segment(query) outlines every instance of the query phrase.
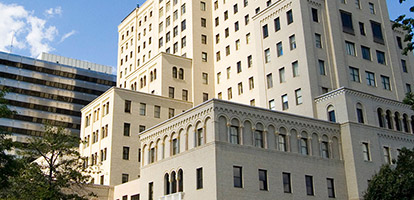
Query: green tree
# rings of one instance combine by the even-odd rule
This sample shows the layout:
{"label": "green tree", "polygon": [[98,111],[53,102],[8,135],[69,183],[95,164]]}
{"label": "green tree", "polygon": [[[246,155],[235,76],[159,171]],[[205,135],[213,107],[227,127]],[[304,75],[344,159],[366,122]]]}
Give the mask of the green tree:
{"label": "green tree", "polygon": [[[86,168],[83,164],[84,159],[80,155],[76,148],[79,143],[79,139],[73,136],[63,128],[46,125],[43,137],[34,137],[30,139],[25,150],[23,152],[24,157],[28,159],[24,167],[19,171],[19,175],[10,179],[11,185],[6,196],[9,199],[41,199],[45,200],[64,199],[85,199],[93,194],[81,189],[90,181],[90,177],[85,175]],[[35,161],[31,162],[34,158],[38,158]]]}
{"label": "green tree", "polygon": [[[413,38],[414,32],[414,19],[410,17],[408,17],[404,14],[402,15],[401,15],[396,19],[394,20],[393,29],[396,28],[400,28],[404,31],[406,31],[406,34],[403,40],[405,41],[403,42],[407,42],[407,46],[405,46],[402,53],[406,56],[409,51],[413,51],[414,47]],[[412,6],[409,8],[409,12],[413,12],[414,14],[414,6]],[[400,3],[402,3],[406,1],[408,1],[412,2],[412,0],[399,0]]]}
{"label": "green tree", "polygon": [[394,166],[387,165],[383,165],[378,173],[374,175],[369,183],[368,188],[364,196],[364,200],[379,200],[377,199],[386,200],[414,200],[414,149],[410,150],[406,148],[402,148],[398,157],[397,160],[393,160]]}
{"label": "green tree", "polygon": [[404,104],[411,105],[411,109],[414,110],[414,93],[410,92],[406,94],[406,96],[403,101]]}
{"label": "green tree", "polygon": [[[15,157],[15,156],[6,153],[14,148],[15,144],[9,136],[9,134],[7,131],[0,127],[0,193],[8,188],[9,184],[9,178],[17,173],[17,171],[21,165]],[[7,106],[7,101],[4,97],[8,91],[4,90],[0,90],[0,118],[8,118],[12,116],[15,112],[10,110]]]}

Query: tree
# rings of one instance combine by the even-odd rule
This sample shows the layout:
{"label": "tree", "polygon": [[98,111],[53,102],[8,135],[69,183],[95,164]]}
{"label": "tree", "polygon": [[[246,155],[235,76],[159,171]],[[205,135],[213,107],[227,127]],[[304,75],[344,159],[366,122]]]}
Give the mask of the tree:
{"label": "tree", "polygon": [[[0,128],[0,193],[8,188],[9,184],[9,178],[17,173],[17,171],[21,165],[18,161],[14,156],[6,153],[14,148],[15,144],[9,136],[9,133],[4,130],[5,129]],[[0,118],[7,118],[12,116],[15,112],[11,110],[7,107],[7,101],[4,97],[8,91],[4,90],[0,90]]]}
{"label": "tree", "polygon": [[[11,185],[6,196],[9,199],[42,199],[46,200],[57,199],[85,199],[93,193],[86,193],[83,191],[77,191],[90,181],[90,177],[85,175],[86,168],[83,164],[83,159],[75,147],[79,145],[79,139],[73,136],[62,127],[56,127],[45,125],[45,131],[43,137],[34,137],[30,139],[25,150],[23,152],[24,157],[28,159],[24,167],[19,171],[19,175],[10,179]],[[38,158],[32,162],[33,158]]]}
{"label": "tree", "polygon": [[414,93],[410,92],[408,93],[407,93],[405,98],[403,99],[403,103],[409,105],[411,105],[411,109],[414,110]]}
{"label": "tree", "polygon": [[[396,19],[394,20],[393,29],[397,28],[401,28],[404,31],[406,31],[406,34],[404,38],[404,42],[407,42],[407,46],[405,47],[404,48],[402,53],[406,56],[409,51],[413,51],[414,47],[413,38],[414,32],[414,19],[406,16],[404,13],[403,15],[401,15]],[[409,7],[409,11],[414,13],[414,6]],[[410,0],[399,0],[400,3],[402,3]]]}
{"label": "tree", "polygon": [[410,200],[414,199],[414,149],[410,150],[406,148],[402,148],[398,157],[397,160],[393,160],[394,166],[387,165],[383,165],[378,173],[374,175],[369,183],[368,188],[364,196],[364,200],[375,200],[379,199],[384,200]]}

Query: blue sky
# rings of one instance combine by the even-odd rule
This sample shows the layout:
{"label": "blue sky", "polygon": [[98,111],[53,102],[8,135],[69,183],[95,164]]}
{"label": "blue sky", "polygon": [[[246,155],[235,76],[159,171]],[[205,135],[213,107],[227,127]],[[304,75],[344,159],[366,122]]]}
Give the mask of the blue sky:
{"label": "blue sky", "polygon": [[[142,4],[145,0],[36,0],[0,0],[0,51],[10,52],[10,45],[13,37],[13,53],[26,56],[35,57],[42,51],[46,51],[53,54],[84,60],[111,66],[116,66],[117,52],[117,27],[123,18],[133,10],[137,4]],[[395,0],[387,0],[390,14],[390,19],[394,19],[402,12],[408,13],[408,7],[412,6],[413,0],[409,0],[401,5]],[[413,17],[413,13],[409,16]]]}

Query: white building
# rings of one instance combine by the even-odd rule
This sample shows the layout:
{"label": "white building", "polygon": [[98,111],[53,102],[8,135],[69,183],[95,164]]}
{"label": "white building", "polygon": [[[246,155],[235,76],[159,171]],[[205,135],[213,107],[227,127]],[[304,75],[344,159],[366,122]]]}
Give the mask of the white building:
{"label": "white building", "polygon": [[[96,176],[108,176],[111,181],[101,183],[114,186],[114,199],[310,199],[361,199],[371,176],[383,165],[397,157],[399,148],[414,148],[414,111],[401,102],[407,92],[411,92],[414,76],[412,69],[413,55],[401,55],[403,31],[391,29],[385,0],[360,1],[342,0],[270,0],[266,1],[248,0],[202,0],[198,1],[176,0],[149,0],[128,15],[119,26],[118,77],[116,86],[130,90],[113,89],[106,94],[129,93],[125,97],[109,100],[110,104],[122,105],[129,99],[138,106],[141,101],[155,102],[162,98],[161,107],[179,106],[184,112],[170,119],[162,118],[149,121],[136,117],[131,126],[145,125],[148,129],[142,132],[135,128],[136,141],[109,140],[114,157],[101,164],[92,161],[94,167],[100,167],[105,172]],[[124,108],[110,108],[108,124],[114,123],[113,135],[122,134],[122,124],[131,120],[119,111]],[[120,162],[121,146],[134,145],[133,158],[140,149],[138,159]],[[102,96],[82,110],[84,119],[96,108],[103,106]],[[100,149],[93,146],[82,155],[98,157]],[[117,185],[122,178],[122,171],[132,171],[127,183]],[[82,138],[92,137],[95,131],[84,128]],[[99,145],[105,141],[98,139]]]}

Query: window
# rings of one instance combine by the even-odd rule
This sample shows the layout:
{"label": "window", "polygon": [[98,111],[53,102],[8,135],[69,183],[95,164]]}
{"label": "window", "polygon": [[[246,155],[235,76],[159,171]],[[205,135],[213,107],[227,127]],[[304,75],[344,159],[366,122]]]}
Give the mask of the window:
{"label": "window", "polygon": [[385,146],[383,148],[384,160],[386,164],[391,164],[391,161],[390,148]]}
{"label": "window", "polygon": [[175,109],[173,108],[169,108],[169,118],[170,118],[174,117],[175,113]]}
{"label": "window", "polygon": [[346,46],[346,50],[347,54],[352,56],[356,56],[355,50],[355,46],[354,43],[347,41],[345,41]]}
{"label": "window", "polygon": [[396,38],[397,40],[397,44],[399,48],[399,49],[403,49],[402,42],[402,41],[401,37],[397,36]]}
{"label": "window", "polygon": [[236,33],[239,29],[239,22],[238,21],[234,23],[235,31]]}
{"label": "window", "polygon": [[331,198],[335,198],[334,179],[330,178],[327,178],[327,183],[328,197]]}
{"label": "window", "polygon": [[282,174],[283,180],[283,187],[284,193],[291,193],[291,177],[290,173],[283,172]]}
{"label": "window", "polygon": [[181,23],[181,31],[184,31],[186,28],[186,20],[183,20]]}
{"label": "window", "polygon": [[183,68],[181,68],[179,69],[178,78],[182,80],[184,79],[184,72]]}
{"label": "window", "polygon": [[313,181],[313,177],[308,175],[305,176],[306,187],[306,191],[307,195],[312,196],[314,195]]}
{"label": "window", "polygon": [[354,31],[352,19],[352,14],[341,10],[341,12],[340,10],[342,23],[343,32],[347,33],[354,34]]}
{"label": "window", "polygon": [[132,195],[131,198],[131,200],[139,200],[139,194],[135,194],[137,195]]}
{"label": "window", "polygon": [[142,125],[139,125],[139,133],[140,133],[144,131],[145,131],[146,127]]}
{"label": "window", "polygon": [[326,75],[325,62],[322,60],[318,60],[319,68],[320,75]]}
{"label": "window", "polygon": [[253,100],[250,100],[250,106],[255,106],[255,99],[251,99]]}
{"label": "window", "polygon": [[231,67],[228,67],[226,70],[227,75],[227,79],[231,78],[230,77],[231,71]]}
{"label": "window", "polygon": [[357,116],[357,119],[358,123],[364,123],[364,120],[363,109],[361,105],[362,104],[357,104],[356,112]]}
{"label": "window", "polygon": [[127,147],[124,146],[123,149],[123,160],[129,160],[129,149],[131,148]]}
{"label": "window", "polygon": [[355,82],[360,82],[359,69],[353,67],[349,67],[351,80]]}
{"label": "window", "polygon": [[124,123],[124,136],[130,136],[130,123]]}
{"label": "window", "polygon": [[293,77],[295,77],[299,76],[299,70],[298,61],[296,61],[292,63],[292,67]]}
{"label": "window", "polygon": [[224,13],[224,20],[226,21],[228,18],[228,13],[227,9]]}
{"label": "window", "polygon": [[217,45],[220,41],[220,35],[218,33],[215,38],[216,38],[216,43]]}
{"label": "window", "polygon": [[233,167],[233,177],[234,187],[237,188],[241,188],[243,187],[242,178],[242,167],[234,166]]}
{"label": "window", "polygon": [[250,33],[247,33],[246,36],[246,44],[249,44],[250,42]]}
{"label": "window", "polygon": [[288,25],[292,23],[293,23],[293,15],[292,10],[288,10],[290,11],[287,11],[286,16],[287,14],[287,23]]}
{"label": "window", "polygon": [[288,101],[288,97],[286,93],[284,96],[283,94],[281,98],[282,100],[282,108],[283,110],[287,110],[289,107]]}
{"label": "window", "polygon": [[267,24],[262,27],[263,33],[263,38],[267,38],[269,34],[268,33],[268,25]]}
{"label": "window", "polygon": [[182,100],[187,101],[188,101],[188,90],[183,89],[182,92]]}
{"label": "window", "polygon": [[233,7],[234,13],[235,15],[238,11],[238,5],[236,3]]}
{"label": "window", "polygon": [[369,21],[371,22],[371,26],[373,34],[374,42],[381,44],[384,44],[384,40],[382,32],[381,24],[373,21]]}
{"label": "window", "polygon": [[269,109],[272,110],[276,110],[275,106],[275,102],[274,99],[270,99],[272,100],[269,100]]}
{"label": "window", "polygon": [[385,65],[386,64],[385,53],[381,51],[376,50],[378,51],[376,51],[377,59],[378,63],[381,64]]}
{"label": "window", "polygon": [[232,88],[231,87],[227,89],[228,96],[228,100],[231,100],[232,98]]}
{"label": "window", "polygon": [[363,59],[367,60],[371,60],[370,48],[369,48],[365,46],[361,46],[362,55]]}
{"label": "window", "polygon": [[401,59],[402,69],[403,72],[407,73],[408,72],[407,68],[407,64],[405,60]]}
{"label": "window", "polygon": [[201,43],[203,44],[207,44],[207,36],[205,35],[201,35]]}
{"label": "window", "polygon": [[277,43],[276,47],[277,45],[277,56],[279,57],[283,55],[283,49],[282,42],[278,42],[280,43]]}
{"label": "window", "polygon": [[262,190],[268,190],[267,175],[267,170],[260,169],[258,170],[259,174],[259,189]]}
{"label": "window", "polygon": [[207,101],[209,98],[208,97],[208,93],[203,93],[203,101]]}
{"label": "window", "polygon": [[263,135],[263,131],[259,130],[255,130],[254,135],[255,142],[255,146],[260,148],[264,148]]}
{"label": "window", "polygon": [[280,22],[280,18],[278,17],[274,19],[275,32],[279,31],[281,28]]}
{"label": "window", "polygon": [[230,126],[230,133],[229,140],[231,144],[237,144],[241,143],[239,141],[239,127],[235,126]]}
{"label": "window", "polygon": [[218,9],[218,0],[216,0],[214,3],[214,10]]}
{"label": "window", "polygon": [[329,148],[328,141],[324,140],[326,141],[322,141],[321,144],[322,159],[323,158],[329,158],[329,150],[328,150]]}
{"label": "window", "polygon": [[203,72],[202,75],[203,84],[208,84],[208,74]]}
{"label": "window", "polygon": [[265,54],[265,63],[269,63],[271,61],[270,54],[270,49],[266,49],[264,52]]}
{"label": "window", "polygon": [[186,45],[186,37],[184,36],[181,40],[181,48],[184,48]]}
{"label": "window", "polygon": [[127,113],[131,113],[131,101],[127,100],[125,100],[124,112]]}
{"label": "window", "polygon": [[376,87],[374,86],[376,86],[375,79],[375,74],[371,72],[366,71],[368,72],[366,72],[367,85],[372,86]]}
{"label": "window", "polygon": [[198,128],[195,134],[196,141],[194,142],[196,142],[195,146],[198,147],[196,146],[201,146],[203,143],[204,138],[203,133],[203,128]]}
{"label": "window", "polygon": [[186,10],[186,6],[184,3],[181,7],[181,15],[185,14]]}
{"label": "window", "polygon": [[230,55],[230,46],[228,46],[230,45],[226,46],[226,56]]}
{"label": "window", "polygon": [[244,0],[244,7],[248,6],[248,0]]}
{"label": "window", "polygon": [[249,68],[253,65],[251,64],[253,64],[252,57],[250,54],[247,58],[248,69]]}
{"label": "window", "polygon": [[201,11],[206,11],[206,3],[202,1],[200,3],[200,7]]}
{"label": "window", "polygon": [[322,48],[322,46],[321,35],[317,33],[315,33],[315,46],[318,48]]}
{"label": "window", "polygon": [[[406,84],[406,93],[408,93],[412,92],[411,85],[410,84]],[[413,127],[414,127],[414,126],[413,125]]]}
{"label": "window", "polygon": [[155,161],[155,152],[156,154],[155,148],[151,148],[149,152],[149,163],[154,163]]}
{"label": "window", "polygon": [[302,155],[306,155],[310,154],[308,152],[308,140],[305,136],[301,136],[303,137],[300,140],[300,151]]}
{"label": "window", "polygon": [[175,42],[173,46],[173,53],[177,53],[178,51],[178,42]]}
{"label": "window", "polygon": [[249,15],[245,15],[244,20],[245,18],[245,25],[248,25],[249,23]]}
{"label": "window", "polygon": [[277,143],[279,151],[287,152],[285,151],[287,151],[286,140],[286,135],[282,134],[280,134],[276,137],[278,137],[277,139],[278,145]]}
{"label": "window", "polygon": [[375,14],[375,9],[374,4],[370,2],[369,5],[369,9],[371,14]]}
{"label": "window", "polygon": [[238,61],[236,65],[237,67],[237,73],[243,72],[242,71],[241,61]]}
{"label": "window", "polygon": [[122,174],[122,183],[124,183],[128,182],[129,178],[129,175],[127,174]]}
{"label": "window", "polygon": [[179,140],[176,138],[172,140],[172,155],[175,155],[179,153]]}
{"label": "window", "polygon": [[300,88],[296,90],[295,89],[295,93],[296,105],[301,105],[303,103],[302,96],[301,88]]}
{"label": "window", "polygon": [[153,182],[150,182],[148,188],[148,200],[154,200],[153,197]]}
{"label": "window", "polygon": [[243,93],[243,86],[241,81],[239,84],[238,82],[238,95],[244,94]]}
{"label": "window", "polygon": [[169,87],[169,98],[174,98],[175,91],[173,90],[175,90],[174,87]]}
{"label": "window", "polygon": [[267,88],[269,89],[273,87],[273,82],[272,73],[271,73],[266,76],[267,78]]}
{"label": "window", "polygon": [[359,23],[360,34],[364,36],[366,35],[365,30],[365,28],[364,23],[360,22]]}
{"label": "window", "polygon": [[236,51],[240,49],[240,41],[238,38],[235,42],[235,45]]}
{"label": "window", "polygon": [[279,71],[279,77],[280,83],[286,82],[285,77],[285,68],[283,67],[284,68],[280,68]]}
{"label": "window", "polygon": [[229,35],[229,28],[226,28],[225,31],[225,37],[227,38]]}
{"label": "window", "polygon": [[249,88],[250,90],[254,89],[254,81],[253,77],[250,77],[249,80]]}
{"label": "window", "polygon": [[219,17],[216,17],[215,20],[215,26],[217,27],[219,24]]}
{"label": "window", "polygon": [[203,62],[207,62],[207,53],[206,52],[202,52],[202,60]]}
{"label": "window", "polygon": [[260,12],[260,7],[257,7],[255,10],[255,12],[256,14]]}
{"label": "window", "polygon": [[381,79],[383,87],[383,89],[387,90],[391,90],[390,84],[390,80],[389,77],[381,75]]}
{"label": "window", "polygon": [[292,50],[296,49],[296,44],[295,35],[294,34],[289,37],[290,50]]}
{"label": "window", "polygon": [[365,142],[362,143],[362,148],[364,161],[369,161],[371,160],[370,155],[369,144]]}
{"label": "window", "polygon": [[144,103],[140,103],[140,114],[141,116],[145,116],[146,114],[146,104]]}
{"label": "window", "polygon": [[198,168],[197,170],[196,168],[196,175],[197,179],[196,182],[196,188],[198,189],[202,189],[203,187],[203,170],[202,168]]}
{"label": "window", "polygon": [[328,118],[329,121],[332,122],[336,122],[336,118],[335,111],[333,106],[329,106],[327,110]]}
{"label": "window", "polygon": [[314,22],[319,22],[318,19],[318,10],[314,8],[312,8],[312,18]]}
{"label": "window", "polygon": [[205,18],[201,18],[201,27],[206,27],[206,23],[207,23]]}

